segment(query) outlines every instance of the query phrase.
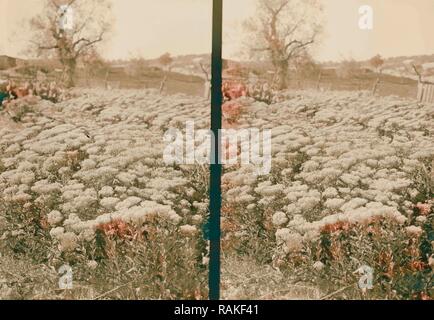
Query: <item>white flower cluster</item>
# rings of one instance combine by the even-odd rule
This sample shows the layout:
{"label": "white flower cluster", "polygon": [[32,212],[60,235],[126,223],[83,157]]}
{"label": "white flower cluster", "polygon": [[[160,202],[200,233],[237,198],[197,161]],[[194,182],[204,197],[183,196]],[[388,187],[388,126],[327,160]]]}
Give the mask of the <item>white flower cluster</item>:
{"label": "white flower cluster", "polygon": [[203,222],[207,212],[207,203],[190,199],[195,193],[186,184],[194,184],[188,171],[166,166],[163,160],[164,142],[162,138],[166,129],[183,123],[187,120],[194,120],[197,126],[208,126],[209,110],[206,102],[180,95],[163,98],[152,91],[125,90],[108,92],[104,90],[81,91],[76,98],[57,104],[55,108],[41,107],[39,114],[23,118],[23,128],[0,128],[0,211],[3,206],[38,204],[52,229],[51,235],[57,239],[62,250],[72,250],[80,240],[91,239],[96,226],[118,219],[133,224],[141,224],[156,218],[176,225],[185,225],[179,229],[180,233],[189,236],[196,233],[195,228]]}
{"label": "white flower cluster", "polygon": [[[276,238],[279,245],[283,244],[286,251],[297,251],[301,242],[314,238],[323,227],[329,224],[344,222],[352,224],[363,224],[378,218],[392,220],[402,225],[406,220],[406,216],[412,212],[418,193],[415,187],[415,172],[422,169],[425,162],[434,160],[434,127],[432,105],[419,105],[411,101],[404,101],[394,97],[377,98],[364,93],[344,92],[303,92],[289,93],[289,99],[266,108],[259,104],[251,105],[245,126],[272,129],[272,173],[267,180],[258,181],[242,168],[226,173],[223,181],[230,187],[224,196],[228,203],[242,202],[245,197],[252,204],[274,210],[271,220],[276,229]],[[409,233],[416,234],[418,230],[408,229]]]}
{"label": "white flower cluster", "polygon": [[[182,127],[186,120],[194,120],[197,127],[209,127],[209,109],[207,102],[184,96],[161,97],[151,91],[92,91],[80,93],[76,98],[57,104],[55,108],[41,107],[40,114],[25,117],[22,128],[0,128],[0,207],[12,205],[16,208],[28,208],[30,204],[38,204],[52,229],[51,235],[58,240],[62,250],[71,250],[83,239],[91,239],[96,226],[117,219],[134,224],[145,223],[151,219],[159,219],[178,226],[180,234],[188,237],[197,234],[208,210],[207,199],[198,199],[195,190],[190,186],[204,181],[194,181],[188,169],[166,166],[163,160],[164,143],[162,138],[169,127]],[[247,211],[264,208],[271,212],[270,221],[275,227],[277,244],[287,252],[300,250],[301,243],[315,238],[323,226],[339,222],[358,223],[363,224],[378,218],[385,218],[403,224],[419,193],[415,186],[415,171],[423,169],[423,164],[434,157],[432,105],[422,105],[393,98],[376,98],[363,94],[347,92],[297,92],[289,94],[287,100],[267,107],[260,103],[252,103],[247,107],[242,126],[260,129],[272,129],[272,175],[258,178],[253,166],[230,167],[223,177],[224,198],[228,203]],[[414,235],[420,231],[410,227],[407,232]]]}

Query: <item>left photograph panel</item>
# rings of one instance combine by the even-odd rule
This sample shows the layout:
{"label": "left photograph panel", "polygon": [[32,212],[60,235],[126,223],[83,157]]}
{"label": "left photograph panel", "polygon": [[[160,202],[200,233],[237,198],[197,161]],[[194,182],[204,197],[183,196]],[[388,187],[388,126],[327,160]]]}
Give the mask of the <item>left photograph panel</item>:
{"label": "left photograph panel", "polygon": [[212,21],[212,0],[0,0],[0,90],[0,299],[137,300],[208,299],[208,264],[209,258],[208,231],[210,135],[210,100]]}

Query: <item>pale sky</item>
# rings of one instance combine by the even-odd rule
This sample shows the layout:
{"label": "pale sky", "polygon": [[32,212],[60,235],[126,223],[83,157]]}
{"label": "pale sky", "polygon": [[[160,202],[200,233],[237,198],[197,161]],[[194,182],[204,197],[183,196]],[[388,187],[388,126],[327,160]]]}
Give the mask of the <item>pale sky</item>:
{"label": "pale sky", "polygon": [[[388,57],[393,56],[427,54],[434,54],[434,0],[322,0],[325,9],[326,23],[323,40],[320,46],[315,50],[314,55],[318,60],[366,59],[378,54]],[[112,0],[114,5],[114,33],[102,52],[105,58],[114,59],[141,55],[147,58],[154,58],[167,51],[174,55],[204,53],[211,52],[211,0]],[[41,0],[0,0],[0,53],[15,56],[22,56],[22,51],[28,39],[19,32],[23,26],[41,7]],[[242,37],[240,25],[242,21],[255,12],[255,0],[224,0],[224,57],[236,59],[240,58],[242,51],[240,44]],[[359,17],[358,8],[367,4],[374,8],[374,29],[370,31],[360,30],[358,26]]]}

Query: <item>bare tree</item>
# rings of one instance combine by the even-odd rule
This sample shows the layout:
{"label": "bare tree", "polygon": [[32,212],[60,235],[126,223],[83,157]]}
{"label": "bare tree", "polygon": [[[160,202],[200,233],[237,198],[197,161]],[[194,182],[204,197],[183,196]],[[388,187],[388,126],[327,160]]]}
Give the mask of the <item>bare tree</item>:
{"label": "bare tree", "polygon": [[166,53],[162,55],[158,58],[158,61],[161,66],[162,65],[165,71],[164,77],[160,85],[160,91],[159,89],[160,94],[162,94],[165,88],[168,78],[168,74],[171,70],[171,66],[173,62],[173,59],[170,53]]}
{"label": "bare tree", "polygon": [[288,70],[291,60],[314,43],[322,28],[322,8],[318,0],[258,0],[257,12],[255,16],[251,18],[244,23],[244,29],[248,32],[247,45],[252,55],[261,58],[269,59],[272,63],[277,73],[279,89],[285,89],[287,85]]}
{"label": "bare tree", "polygon": [[173,64],[173,59],[170,53],[166,53],[162,55],[158,58],[158,62],[167,70],[170,71],[171,67],[172,62]]}
{"label": "bare tree", "polygon": [[378,87],[381,81],[382,68],[380,68],[384,65],[385,61],[381,56],[382,55],[377,54],[376,56],[372,57],[369,61],[369,65],[374,68],[374,69],[378,74],[377,78],[374,84],[372,92],[374,96],[376,94]]}
{"label": "bare tree", "polygon": [[385,62],[383,58],[379,54],[373,57],[369,60],[369,65],[374,68],[376,72],[381,71],[380,69],[384,64]]}
{"label": "bare tree", "polygon": [[210,98],[211,78],[211,67],[209,63],[205,63],[199,62],[199,65],[203,74],[204,84],[204,97],[205,99],[209,99]]}
{"label": "bare tree", "polygon": [[[69,87],[73,87],[76,70],[79,59],[95,48],[104,38],[110,29],[110,17],[111,3],[107,0],[94,0],[90,1],[82,0],[45,0],[43,11],[31,20],[30,25],[32,34],[31,50],[35,50],[38,56],[44,55],[50,57],[57,56],[64,68],[64,78],[65,86]],[[66,15],[74,20],[68,22],[68,26],[64,25]]]}

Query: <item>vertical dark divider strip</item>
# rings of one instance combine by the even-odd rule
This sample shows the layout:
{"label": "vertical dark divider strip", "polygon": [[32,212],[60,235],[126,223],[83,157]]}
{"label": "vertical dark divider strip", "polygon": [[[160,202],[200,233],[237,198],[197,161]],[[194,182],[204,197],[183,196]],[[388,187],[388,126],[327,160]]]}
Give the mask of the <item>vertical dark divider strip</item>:
{"label": "vertical dark divider strip", "polygon": [[210,218],[209,222],[210,240],[209,280],[209,300],[220,300],[220,241],[221,233],[220,226],[221,204],[221,181],[222,167],[220,159],[220,147],[221,138],[219,132],[222,126],[222,51],[222,23],[223,5],[222,0],[213,0],[212,54],[211,111],[211,129],[216,139],[212,139],[210,173],[210,188],[209,192],[210,198]]}

